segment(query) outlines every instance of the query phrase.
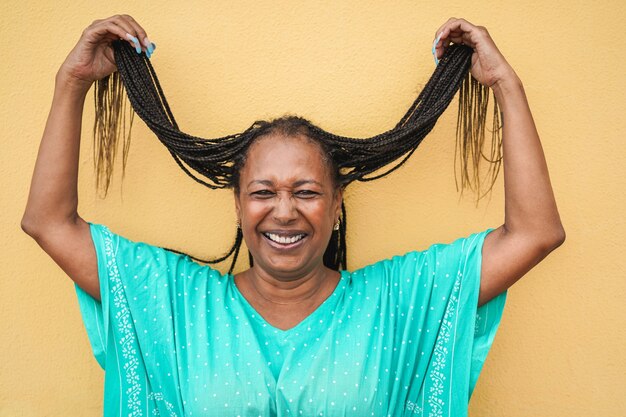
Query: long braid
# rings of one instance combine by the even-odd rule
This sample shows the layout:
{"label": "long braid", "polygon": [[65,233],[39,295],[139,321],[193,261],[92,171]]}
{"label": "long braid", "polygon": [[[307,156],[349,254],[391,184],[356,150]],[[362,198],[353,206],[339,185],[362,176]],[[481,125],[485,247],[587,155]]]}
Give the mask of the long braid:
{"label": "long braid", "polygon": [[[259,137],[277,131],[289,134],[297,132],[318,142],[326,155],[337,186],[344,187],[354,181],[370,181],[386,176],[404,164],[431,130],[460,89],[455,158],[459,158],[461,167],[460,182],[461,189],[470,188],[477,192],[477,201],[491,190],[498,174],[502,158],[499,113],[495,99],[490,156],[486,157],[483,151],[489,90],[469,75],[473,49],[462,45],[450,45],[428,82],[396,126],[390,130],[368,138],[355,138],[331,134],[303,118],[291,116],[268,121],[256,121],[244,132],[213,139],[206,139],[186,134],[180,130],[149,59],[143,54],[139,55],[124,41],[115,41],[113,45],[118,72],[96,83],[96,120],[94,125],[97,183],[106,192],[110,183],[118,137],[125,132],[123,123],[120,128],[120,115],[123,110],[123,86],[134,111],[156,135],[185,173],[199,183],[212,189],[223,188],[238,188],[239,172],[244,163],[248,148]],[[324,264],[333,269],[347,268],[346,233],[346,210],[343,204],[339,231],[333,232],[324,257]],[[233,256],[229,272],[234,269],[243,239],[239,227],[234,244],[224,256],[211,260],[193,259],[207,263],[219,263]],[[481,194],[479,169],[482,158],[488,161],[491,185],[485,194]],[[124,162],[127,155],[130,137],[125,135],[124,150]],[[249,253],[250,265],[254,261]]]}

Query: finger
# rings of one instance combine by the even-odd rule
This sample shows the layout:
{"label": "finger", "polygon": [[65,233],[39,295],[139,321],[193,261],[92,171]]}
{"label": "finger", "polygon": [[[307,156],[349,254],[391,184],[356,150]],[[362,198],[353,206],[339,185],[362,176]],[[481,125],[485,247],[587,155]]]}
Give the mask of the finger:
{"label": "finger", "polygon": [[116,65],[115,57],[112,48],[108,47],[104,48],[103,47],[103,52],[107,60],[115,65]]}
{"label": "finger", "polygon": [[435,39],[432,46],[432,53],[434,57],[435,65],[438,65],[439,62],[438,57],[443,56],[442,47],[445,51],[445,47],[446,40],[442,40],[443,30],[450,22],[457,20],[456,18],[452,17],[448,19],[448,21],[439,27],[435,33]]}
{"label": "finger", "polygon": [[475,26],[472,31],[459,32],[457,31],[451,32],[448,37],[451,42],[464,44],[474,49],[478,48],[481,43],[486,45],[492,43],[491,37],[486,28],[479,26]]}
{"label": "finger", "polygon": [[447,22],[442,25],[436,30],[432,48],[433,54],[436,58],[436,49],[440,47],[442,40],[441,42],[443,31],[443,29],[451,22],[456,20],[456,18],[449,18]]}
{"label": "finger", "polygon": [[442,57],[449,44],[449,40],[447,39],[450,25],[451,25],[461,20],[456,18],[451,17],[443,24],[436,30],[435,38],[432,49],[432,52],[435,58],[435,62],[438,63],[438,58]]}
{"label": "finger", "polygon": [[477,29],[478,28],[464,19],[451,19],[443,25],[442,24],[441,30],[438,36],[439,40],[434,47],[436,57],[442,57],[451,42],[458,43],[465,43],[473,47],[474,43],[472,35],[476,33]]}
{"label": "finger", "polygon": [[122,38],[127,39],[126,34],[130,34],[132,36],[136,38],[137,34],[132,25],[131,25],[120,15],[115,15],[106,20],[111,22],[120,27],[124,32],[124,36],[122,36]]}
{"label": "finger", "polygon": [[126,36],[127,31],[110,20],[96,21],[84,31],[83,34],[87,42],[94,44],[98,44],[105,40],[109,41],[119,39],[124,39],[128,40]]}
{"label": "finger", "polygon": [[128,19],[123,15],[117,15],[110,18],[113,22],[113,23],[121,27],[125,31],[125,35],[123,38],[129,41],[131,41],[133,46],[139,55],[142,51],[142,47],[138,35],[137,31]]}
{"label": "finger", "polygon": [[464,19],[460,18],[452,21],[447,22],[442,29],[447,34],[451,32],[471,32],[478,28],[476,26]]}
{"label": "finger", "polygon": [[439,36],[445,26],[449,24],[451,22],[458,20],[457,18],[451,17],[443,24],[439,27],[435,33],[435,39]]}
{"label": "finger", "polygon": [[139,41],[143,46],[148,56],[151,55],[154,49],[154,45],[152,43],[149,39],[147,33],[143,28],[132,16],[126,15],[122,15],[126,22],[133,27],[134,32]]}
{"label": "finger", "polygon": [[468,46],[473,47],[475,46],[475,41],[471,34],[464,32],[465,33],[457,34],[451,34],[448,38],[450,42],[458,44],[464,44]]}
{"label": "finger", "polygon": [[[137,50],[137,45],[133,42],[132,35],[128,33],[130,27],[124,27],[125,25],[115,21],[115,17],[95,21],[82,33],[86,37],[86,41],[95,45],[100,43],[104,40],[110,42],[119,39],[128,41]],[[140,48],[138,52],[142,52]]]}

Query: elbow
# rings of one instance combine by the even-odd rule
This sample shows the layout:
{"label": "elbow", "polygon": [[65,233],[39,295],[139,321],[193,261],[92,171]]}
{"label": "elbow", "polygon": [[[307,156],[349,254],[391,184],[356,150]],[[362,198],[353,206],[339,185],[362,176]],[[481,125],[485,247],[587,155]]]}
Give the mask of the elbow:
{"label": "elbow", "polygon": [[64,218],[60,220],[52,220],[48,217],[26,212],[23,216],[20,224],[22,231],[38,242],[51,234],[56,234],[60,229],[68,225],[76,225],[77,219],[79,219],[78,214],[70,218]]}
{"label": "elbow", "polygon": [[37,234],[38,234],[37,230],[38,230],[36,225],[34,221],[30,218],[28,216],[24,215],[21,221],[20,225],[23,232],[30,236],[34,238],[36,238]]}
{"label": "elbow", "polygon": [[558,238],[558,243],[557,247],[562,245],[564,242],[566,238],[566,234],[565,229],[561,226]]}
{"label": "elbow", "polygon": [[541,245],[544,250],[549,253],[561,246],[565,242],[566,236],[565,230],[561,224],[557,225],[559,226],[551,230],[544,231],[541,240],[542,244]]}
{"label": "elbow", "polygon": [[516,236],[521,237],[527,247],[532,247],[539,254],[543,254],[545,256],[562,245],[565,241],[566,237],[566,233],[560,221],[558,224],[548,227],[539,228],[535,227],[531,229],[527,229],[520,231],[513,232],[505,227],[506,233],[514,233]]}
{"label": "elbow", "polygon": [[47,222],[43,221],[41,217],[34,214],[25,213],[21,220],[21,227],[22,231],[31,237],[36,240],[42,235],[44,229],[48,224]]}

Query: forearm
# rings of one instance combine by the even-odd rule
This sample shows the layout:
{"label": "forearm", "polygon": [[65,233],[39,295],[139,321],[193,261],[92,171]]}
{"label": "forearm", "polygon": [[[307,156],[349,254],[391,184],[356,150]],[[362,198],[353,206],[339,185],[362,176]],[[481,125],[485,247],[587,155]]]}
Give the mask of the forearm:
{"label": "forearm", "polygon": [[522,84],[512,70],[511,75],[492,87],[502,113],[503,133],[503,155],[505,198],[505,220],[504,227],[507,232],[525,234],[551,244],[560,243],[564,238],[565,234],[561,223],[549,177],[548,168],[543,151]]}
{"label": "forearm", "polygon": [[40,145],[31,183],[30,191],[22,223],[23,229],[34,229],[62,222],[74,222],[77,217],[78,198],[77,193],[78,170],[82,116],[84,103],[88,87],[84,85],[78,85],[60,71],[56,77],[54,96],[46,125]]}

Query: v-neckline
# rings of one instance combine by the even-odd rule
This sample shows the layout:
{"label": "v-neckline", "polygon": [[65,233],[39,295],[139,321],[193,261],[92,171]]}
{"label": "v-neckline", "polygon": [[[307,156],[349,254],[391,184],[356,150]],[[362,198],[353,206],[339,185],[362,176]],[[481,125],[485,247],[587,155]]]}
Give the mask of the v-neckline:
{"label": "v-neckline", "polygon": [[321,324],[325,322],[324,316],[336,303],[339,298],[339,294],[345,289],[346,283],[346,277],[347,271],[340,270],[340,277],[333,291],[316,309],[294,326],[288,329],[281,329],[271,324],[257,311],[243,295],[237,286],[235,282],[233,274],[228,274],[229,282],[233,291],[240,300],[243,306],[259,324],[269,332],[286,336],[308,325],[314,320],[321,320]]}

